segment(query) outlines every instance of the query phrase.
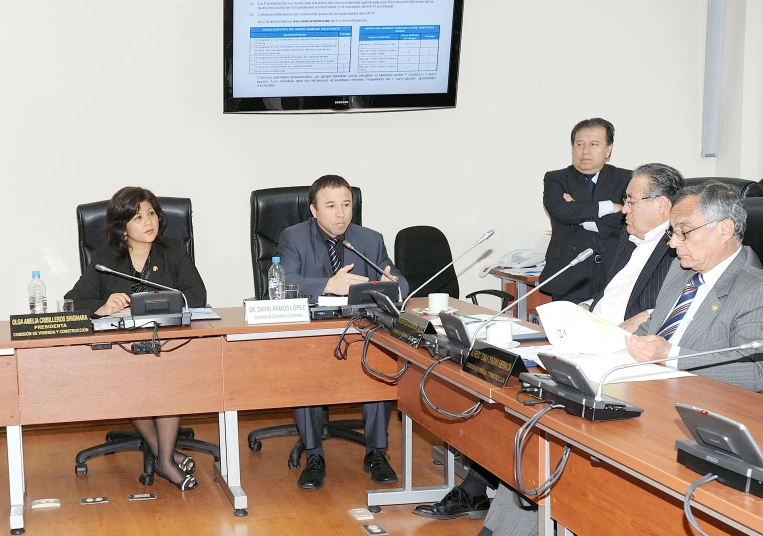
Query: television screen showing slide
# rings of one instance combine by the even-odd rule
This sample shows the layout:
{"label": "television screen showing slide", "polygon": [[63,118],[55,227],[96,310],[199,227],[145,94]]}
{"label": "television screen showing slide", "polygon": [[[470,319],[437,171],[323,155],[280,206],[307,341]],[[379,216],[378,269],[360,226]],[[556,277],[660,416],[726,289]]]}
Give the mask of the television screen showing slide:
{"label": "television screen showing slide", "polygon": [[463,6],[464,0],[225,0],[224,43],[224,112],[322,110],[343,110],[373,108],[418,108],[455,106]]}

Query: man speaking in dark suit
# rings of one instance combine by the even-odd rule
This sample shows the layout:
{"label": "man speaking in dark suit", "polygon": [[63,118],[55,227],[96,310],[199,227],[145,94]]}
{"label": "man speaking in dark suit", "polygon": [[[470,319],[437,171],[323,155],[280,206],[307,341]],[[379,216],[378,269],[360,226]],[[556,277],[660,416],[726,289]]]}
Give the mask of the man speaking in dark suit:
{"label": "man speaking in dark suit", "polygon": [[[380,275],[353,252],[343,247],[343,241],[347,241],[355,248],[387,273],[381,278],[398,282],[402,298],[410,291],[407,282],[388,256],[382,235],[374,231],[352,223],[352,190],[344,178],[334,175],[326,175],[315,181],[309,190],[309,204],[313,218],[285,229],[280,235],[279,252],[287,283],[297,283],[301,293],[316,298],[322,294],[347,295],[352,284],[380,279]],[[362,408],[365,425],[366,455],[364,459],[364,469],[375,483],[388,484],[397,482],[396,474],[389,464],[385,450],[388,440],[387,431],[391,408],[391,402],[371,402],[363,404]],[[297,429],[306,448],[307,463],[298,481],[299,488],[318,489],[323,487],[326,469],[322,440],[323,408],[315,407],[294,408]]]}
{"label": "man speaking in dark suit", "polygon": [[582,121],[574,127],[571,134],[572,152],[572,165],[564,169],[549,172],[545,175],[543,202],[551,220],[552,234],[546,256],[546,265],[540,277],[541,283],[565,266],[584,250],[591,247],[594,251],[593,262],[580,263],[546,285],[544,291],[552,295],[552,299],[579,302],[587,299],[604,288],[606,277],[612,266],[619,238],[623,225],[622,204],[628,182],[632,176],[630,171],[605,164],[612,154],[614,138],[614,126],[609,122],[599,117]]}

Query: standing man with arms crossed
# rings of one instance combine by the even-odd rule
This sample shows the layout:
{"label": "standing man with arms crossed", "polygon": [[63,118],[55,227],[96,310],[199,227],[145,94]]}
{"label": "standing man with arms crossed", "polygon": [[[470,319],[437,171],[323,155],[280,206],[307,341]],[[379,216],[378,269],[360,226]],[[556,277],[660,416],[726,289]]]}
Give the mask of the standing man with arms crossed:
{"label": "standing man with arms crossed", "polygon": [[[701,185],[685,188],[677,195],[671,213],[670,247],[675,248],[678,258],[667,275],[650,318],[626,342],[630,354],[640,362],[735,346],[763,338],[763,270],[758,258],[751,248],[742,245],[747,215],[738,191],[715,181],[707,181]],[[763,354],[748,350],[715,354],[683,359],[672,363],[678,368],[757,392],[763,392]]]}
{"label": "standing man with arms crossed", "polygon": [[622,201],[632,172],[606,164],[611,155],[614,141],[614,126],[609,122],[599,117],[580,121],[571,131],[572,155],[572,165],[564,169],[549,172],[545,174],[543,202],[551,220],[552,234],[546,256],[546,265],[540,276],[541,283],[564,267],[585,249],[590,248],[594,250],[593,262],[581,263],[570,269],[562,276],[550,282],[544,289],[555,300],[566,300],[578,303],[591,297],[604,288],[606,277],[612,266],[619,237],[623,226]]}
{"label": "standing man with arms crossed", "polygon": [[[347,295],[352,284],[379,279],[379,274],[354,253],[344,248],[343,241],[347,240],[353,247],[384,269],[387,275],[382,279],[398,281],[402,298],[409,292],[408,283],[389,258],[381,234],[352,223],[352,190],[344,178],[334,175],[326,175],[315,181],[310,188],[309,203],[313,218],[285,229],[281,234],[278,248],[287,283],[297,283],[301,293],[317,298],[321,294]],[[364,469],[375,483],[388,484],[397,482],[396,474],[389,464],[385,449],[388,443],[387,431],[391,408],[391,402],[364,402],[362,409],[365,423],[366,455],[364,459]],[[320,489],[324,484],[326,469],[322,440],[323,410],[321,406],[294,408],[297,428],[306,449],[307,463],[298,481],[298,487],[306,489]]]}

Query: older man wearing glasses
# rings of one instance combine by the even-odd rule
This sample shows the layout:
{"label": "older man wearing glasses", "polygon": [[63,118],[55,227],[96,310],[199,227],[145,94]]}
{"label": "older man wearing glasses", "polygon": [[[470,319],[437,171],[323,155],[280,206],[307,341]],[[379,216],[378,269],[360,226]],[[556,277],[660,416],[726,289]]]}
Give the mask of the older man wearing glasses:
{"label": "older man wearing glasses", "polygon": [[[668,230],[669,246],[675,249],[678,257],[666,277],[650,319],[641,325],[627,343],[630,354],[639,361],[673,357],[704,351],[727,348],[763,338],[763,270],[755,253],[742,243],[747,217],[740,195],[736,190],[715,181],[708,181],[698,186],[682,189],[675,198],[670,218],[672,230]],[[757,392],[763,392],[763,354],[752,351],[736,351],[681,359],[668,363],[682,369]]]}
{"label": "older man wearing glasses", "polygon": [[668,247],[665,233],[669,227],[669,218],[672,206],[672,199],[684,185],[684,178],[676,169],[661,163],[649,163],[636,168],[626,190],[622,211],[625,216],[626,227],[622,232],[611,269],[608,275],[605,288],[580,306],[589,308],[593,313],[633,333],[648,318],[654,306],[661,287],[675,256],[674,251]]}

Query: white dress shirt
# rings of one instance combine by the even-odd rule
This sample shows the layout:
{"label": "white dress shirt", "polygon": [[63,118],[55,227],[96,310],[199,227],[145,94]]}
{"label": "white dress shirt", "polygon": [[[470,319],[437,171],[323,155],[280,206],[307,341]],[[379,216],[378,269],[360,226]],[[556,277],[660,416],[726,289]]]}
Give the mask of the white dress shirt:
{"label": "white dress shirt", "polygon": [[606,287],[602,297],[597,303],[592,312],[596,315],[616,325],[623,323],[628,302],[638,277],[643,270],[648,260],[661,240],[666,240],[665,232],[670,225],[670,221],[666,221],[645,234],[643,241],[634,235],[630,235],[629,240],[636,244],[636,248],[632,253],[629,261],[613,278]]}
{"label": "white dress shirt", "polygon": [[[700,285],[694,298],[690,306],[670,340],[671,348],[668,357],[674,357],[680,355],[680,350],[679,343],[688,326],[702,303],[722,275],[741,250],[741,247],[734,253],[714,267],[702,275],[704,283]],[[666,362],[666,366],[677,367],[677,360]],[[676,297],[676,304],[680,297]]]}
{"label": "white dress shirt", "polygon": [[[607,200],[598,202],[599,208],[598,217],[600,218],[606,215],[614,213],[614,202],[610,200]],[[596,222],[588,221],[581,224],[586,230],[594,232],[599,232]],[[595,184],[597,184],[599,176],[599,172],[597,172],[591,180]]]}

